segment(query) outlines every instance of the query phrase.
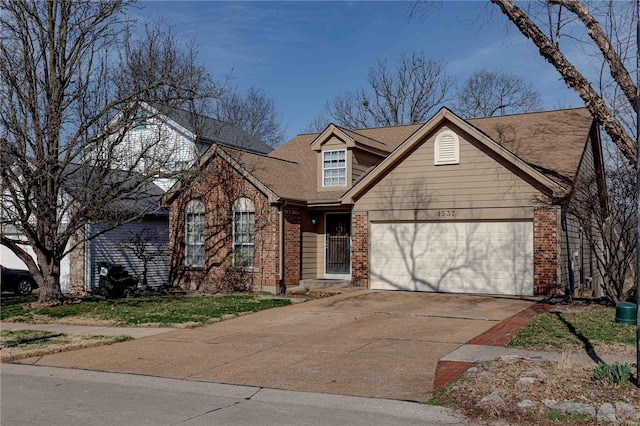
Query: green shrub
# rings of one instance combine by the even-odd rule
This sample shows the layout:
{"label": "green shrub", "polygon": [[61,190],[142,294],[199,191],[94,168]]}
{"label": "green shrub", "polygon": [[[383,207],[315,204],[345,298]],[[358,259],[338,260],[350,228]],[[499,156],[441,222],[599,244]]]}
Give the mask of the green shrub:
{"label": "green shrub", "polygon": [[593,379],[607,382],[612,385],[620,386],[630,379],[632,369],[629,364],[615,362],[617,363],[609,364],[600,363],[594,368],[593,375]]}

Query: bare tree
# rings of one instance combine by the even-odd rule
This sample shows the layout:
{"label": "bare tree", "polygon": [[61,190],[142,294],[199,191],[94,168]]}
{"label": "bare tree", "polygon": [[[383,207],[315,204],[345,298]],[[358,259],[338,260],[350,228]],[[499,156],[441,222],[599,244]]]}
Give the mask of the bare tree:
{"label": "bare tree", "polygon": [[509,113],[518,113],[536,111],[542,109],[542,103],[539,93],[532,84],[515,75],[482,69],[471,74],[464,84],[458,91],[455,104],[455,111],[464,118],[471,118],[492,116],[498,113],[502,114]]}
{"label": "bare tree", "polygon": [[144,227],[143,229],[136,231],[129,230],[127,237],[120,242],[121,249],[130,252],[139,260],[142,265],[142,286],[148,286],[149,282],[148,278],[150,265],[157,259],[168,255],[168,231],[166,228],[150,227]]}
{"label": "bare tree", "polygon": [[324,112],[320,112],[314,119],[305,126],[302,130],[303,133],[320,133],[331,123],[331,119],[327,116],[326,116]]}
{"label": "bare tree", "polygon": [[[423,52],[405,52],[397,59],[393,68],[389,67],[386,60],[379,60],[376,66],[369,69],[366,86],[336,97],[325,106],[324,114],[337,124],[350,129],[420,123],[426,121],[435,109],[451,99],[454,80],[447,74],[445,63],[425,56]],[[320,118],[316,118],[317,123],[324,121]]]}
{"label": "bare tree", "polygon": [[635,169],[617,151],[610,154],[609,165],[605,177],[608,190],[607,199],[601,198],[596,179],[577,179],[572,192],[562,204],[566,212],[577,221],[580,231],[589,244],[596,263],[604,279],[602,286],[604,296],[610,301],[615,303],[629,300],[633,291],[636,272],[635,262],[636,258],[636,224],[638,211]]}
{"label": "bare tree", "polygon": [[[596,121],[630,162],[635,163],[637,159],[633,129],[620,120],[617,113],[624,109],[637,113],[636,88],[631,75],[630,49],[634,25],[629,28],[635,14],[630,6],[636,2],[616,2],[612,1],[597,3],[590,8],[579,0],[551,0],[532,5],[527,11],[519,7],[511,0],[491,0],[517,27],[519,31],[533,42],[538,48],[541,56],[554,66],[569,87],[575,90],[583,100]],[[561,40],[579,40],[583,38],[590,41],[591,51],[597,51],[602,65],[600,74],[591,79],[588,72],[581,72],[567,57],[561,47]],[[615,93],[615,101],[593,87],[605,73],[610,75],[614,88],[608,87],[609,93]],[[620,105],[622,96],[625,105]],[[576,25],[577,20],[581,23],[581,27]],[[601,21],[605,22],[605,26],[601,26]],[[581,31],[577,36],[575,31]]]}
{"label": "bare tree", "polygon": [[[638,128],[632,124],[638,123],[638,88],[631,76],[638,65],[637,42],[639,17],[636,1],[621,2],[612,0],[585,4],[578,0],[549,0],[535,4],[526,12],[511,0],[491,0],[509,20],[513,22],[521,33],[531,40],[538,48],[541,56],[554,66],[569,87],[577,92],[596,121],[605,131],[626,159],[633,164],[637,164],[638,156],[636,141]],[[599,73],[592,79],[587,72],[578,70],[565,54],[565,47],[561,48],[561,40],[578,41],[581,48],[598,57]],[[637,373],[640,377],[640,316],[639,312],[637,331]],[[613,230],[625,232],[628,222],[611,223]],[[635,282],[636,302],[640,305],[640,289]],[[637,197],[624,200],[628,203],[637,203]],[[616,192],[619,184],[615,181],[612,190]],[[615,256],[625,256],[621,253],[611,252]],[[599,91],[592,86],[599,83]],[[637,209],[633,222],[637,223]],[[609,220],[621,220],[614,216]],[[540,27],[547,29],[546,35]],[[617,279],[609,275],[608,280]]]}
{"label": "bare tree", "polygon": [[214,116],[221,121],[238,126],[254,137],[274,147],[281,145],[285,138],[285,130],[282,126],[282,115],[279,111],[274,100],[267,97],[262,89],[251,87],[244,96],[240,92],[238,87],[234,86],[227,90],[216,102]]}
{"label": "bare tree", "polygon": [[[16,254],[27,266],[40,287],[39,303],[58,303],[64,299],[60,286],[60,260],[73,249],[71,236],[83,236],[86,224],[100,223],[107,230],[145,215],[157,207],[155,202],[159,196],[152,184],[156,178],[171,176],[170,160],[173,152],[162,152],[165,147],[161,136],[152,137],[139,149],[131,150],[130,131],[153,117],[140,117],[140,103],[196,109],[217,90],[206,70],[196,62],[195,45],[182,46],[163,23],[148,24],[138,31],[125,12],[131,3],[126,0],[29,2],[1,0],[0,24],[0,174],[2,181],[2,233],[0,243]],[[31,257],[22,244],[32,246],[36,259]],[[21,238],[15,238],[4,231],[10,228]]]}

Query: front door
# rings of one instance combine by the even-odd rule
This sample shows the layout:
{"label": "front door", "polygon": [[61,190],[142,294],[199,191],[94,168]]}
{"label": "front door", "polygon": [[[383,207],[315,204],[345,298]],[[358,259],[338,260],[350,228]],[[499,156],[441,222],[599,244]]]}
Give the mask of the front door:
{"label": "front door", "polygon": [[330,279],[332,275],[339,279],[339,276],[348,276],[350,273],[350,214],[336,214],[326,213],[326,259],[325,274]]}

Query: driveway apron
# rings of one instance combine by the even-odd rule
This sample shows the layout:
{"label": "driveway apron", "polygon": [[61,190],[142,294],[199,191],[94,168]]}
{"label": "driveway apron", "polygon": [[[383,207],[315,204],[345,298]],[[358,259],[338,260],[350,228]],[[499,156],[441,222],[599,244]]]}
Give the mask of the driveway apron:
{"label": "driveway apron", "polygon": [[498,297],[427,293],[359,291],[353,290],[331,297],[264,311],[192,329],[183,329],[116,344],[26,359],[18,362],[29,364],[147,375],[282,389],[384,398],[424,402],[432,395],[435,372],[438,360],[499,323],[532,305],[531,301]]}

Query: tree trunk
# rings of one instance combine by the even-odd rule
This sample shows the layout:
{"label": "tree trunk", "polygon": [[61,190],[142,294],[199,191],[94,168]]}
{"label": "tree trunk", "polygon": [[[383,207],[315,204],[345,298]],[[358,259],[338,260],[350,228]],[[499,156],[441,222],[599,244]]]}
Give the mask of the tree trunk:
{"label": "tree trunk", "polygon": [[567,59],[556,45],[550,41],[522,9],[518,7],[510,0],[491,0],[517,27],[522,34],[531,40],[538,48],[541,56],[554,66],[561,75],[568,87],[574,89],[583,100],[595,120],[605,131],[630,163],[635,164],[637,159],[636,144],[624,129],[617,118],[611,112],[600,95],[593,89],[588,81]]}
{"label": "tree trunk", "polygon": [[[51,260],[45,264],[42,272],[42,276],[38,283],[39,287],[39,291],[38,304],[45,305],[59,305],[66,299],[61,290],[60,281],[60,260]],[[44,265],[41,261],[39,265]]]}

